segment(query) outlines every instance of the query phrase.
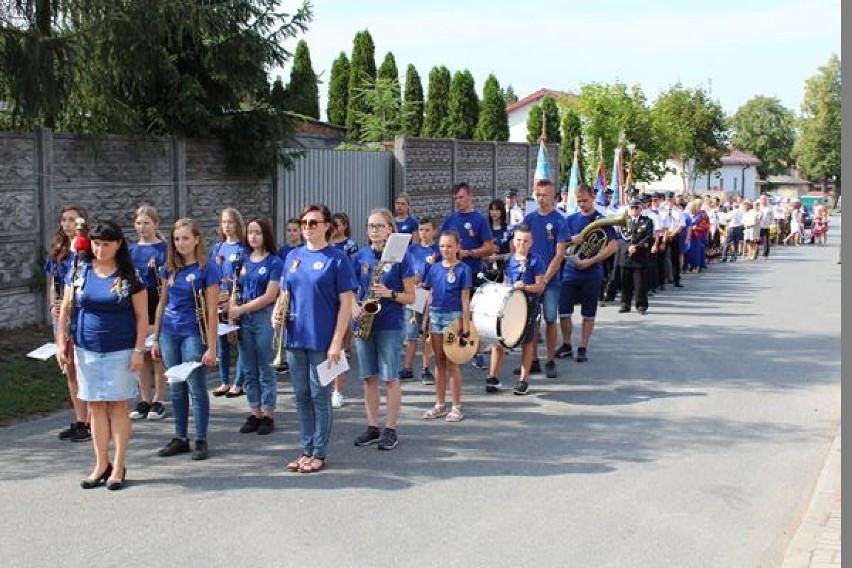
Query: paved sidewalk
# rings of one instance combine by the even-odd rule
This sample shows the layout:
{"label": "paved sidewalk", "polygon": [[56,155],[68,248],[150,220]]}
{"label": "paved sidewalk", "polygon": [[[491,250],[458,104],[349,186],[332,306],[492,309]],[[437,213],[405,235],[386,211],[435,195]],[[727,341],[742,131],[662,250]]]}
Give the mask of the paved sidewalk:
{"label": "paved sidewalk", "polygon": [[814,493],[807,511],[790,544],[782,568],[839,568],[841,564],[841,433],[839,428],[815,487]]}

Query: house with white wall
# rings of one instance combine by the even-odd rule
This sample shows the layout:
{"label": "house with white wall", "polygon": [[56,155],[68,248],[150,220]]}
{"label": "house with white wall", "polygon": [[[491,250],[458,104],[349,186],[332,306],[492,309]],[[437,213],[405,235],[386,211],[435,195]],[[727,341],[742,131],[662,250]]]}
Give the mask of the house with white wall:
{"label": "house with white wall", "polygon": [[565,99],[572,100],[576,98],[575,94],[556,90],[543,88],[511,104],[507,105],[506,109],[508,117],[509,131],[509,142],[527,142],[527,121],[531,108],[536,104],[540,104],[543,97],[549,95],[558,102]]}
{"label": "house with white wall", "polygon": [[[694,193],[699,194],[709,193],[738,195],[751,200],[755,199],[759,193],[757,166],[762,163],[758,158],[746,152],[733,148],[728,155],[722,156],[720,168],[710,173],[699,172],[694,183]],[[678,159],[668,159],[665,166],[669,170],[661,180],[644,184],[644,191],[658,191],[662,192],[673,191],[678,194],[683,191],[686,174],[682,160]]]}

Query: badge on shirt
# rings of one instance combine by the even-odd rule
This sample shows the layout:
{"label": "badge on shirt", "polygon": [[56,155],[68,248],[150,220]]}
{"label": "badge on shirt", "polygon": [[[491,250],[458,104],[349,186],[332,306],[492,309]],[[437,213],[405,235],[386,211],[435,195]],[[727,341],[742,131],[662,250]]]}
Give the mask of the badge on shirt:
{"label": "badge on shirt", "polygon": [[324,267],[324,263],[321,261],[316,261],[313,265],[313,269],[316,270],[320,270]]}
{"label": "badge on shirt", "polygon": [[385,264],[383,268],[383,272],[385,273],[389,273],[392,268],[392,265],[390,264]]}
{"label": "badge on shirt", "polygon": [[474,237],[474,233],[471,222],[468,222],[464,224],[464,228],[467,230],[470,237]]}
{"label": "badge on shirt", "polygon": [[295,258],[292,263],[290,271],[291,273],[295,273],[300,263],[300,259],[299,258]]}
{"label": "badge on shirt", "polygon": [[364,261],[363,263],[362,261],[362,273],[363,277],[368,275],[370,270],[370,266],[368,262]]}
{"label": "badge on shirt", "polygon": [[452,284],[455,283],[456,279],[455,272],[454,274],[454,269],[451,268],[448,272],[446,278],[448,283]]}
{"label": "badge on shirt", "polygon": [[191,283],[196,279],[196,275],[194,273],[190,273],[185,277],[185,281]]}
{"label": "badge on shirt", "polygon": [[235,252],[236,253],[232,253],[229,258],[230,261],[233,262],[237,261],[239,258],[239,254]]}
{"label": "badge on shirt", "polygon": [[[267,272],[267,268],[264,266],[258,270],[258,274],[261,275],[265,275]],[[242,273],[243,271],[243,275],[245,275],[245,268],[243,268]]]}
{"label": "badge on shirt", "polygon": [[545,227],[546,231],[546,236],[547,240],[553,240],[554,236],[553,235],[553,227],[552,223],[547,223]]}

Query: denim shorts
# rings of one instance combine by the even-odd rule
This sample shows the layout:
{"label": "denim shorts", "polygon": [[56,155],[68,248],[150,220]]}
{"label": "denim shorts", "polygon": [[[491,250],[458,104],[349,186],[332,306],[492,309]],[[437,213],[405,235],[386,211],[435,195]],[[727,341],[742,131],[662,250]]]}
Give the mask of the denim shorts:
{"label": "denim shorts", "polygon": [[561,289],[559,311],[560,317],[570,317],[574,311],[574,303],[581,303],[581,314],[583,318],[590,319],[594,319],[596,314],[601,285],[601,280],[594,278],[588,279],[563,281]]}
{"label": "denim shorts", "polygon": [[443,334],[445,331],[453,321],[458,320],[462,317],[462,311],[456,311],[448,312],[432,309],[429,310],[430,324],[430,329],[432,333]]}
{"label": "denim shorts", "polygon": [[74,347],[77,375],[78,389],[78,396],[81,400],[95,402],[131,400],[137,396],[138,388],[137,374],[129,370],[130,359],[133,353],[133,349],[102,353],[88,351],[79,347]]}
{"label": "denim shorts", "polygon": [[423,317],[423,313],[414,312],[415,324],[410,323],[411,319],[412,310],[406,310],[406,322],[405,339],[411,341],[416,341],[422,336]]}
{"label": "denim shorts", "polygon": [[549,324],[557,321],[559,311],[560,289],[560,281],[558,276],[555,276],[547,285],[541,299],[541,309],[545,322]]}
{"label": "denim shorts", "polygon": [[386,382],[398,381],[401,365],[401,349],[403,338],[403,330],[386,330],[382,331],[373,331],[368,339],[355,339],[354,343],[358,359],[359,373],[362,379],[373,377],[378,377]]}

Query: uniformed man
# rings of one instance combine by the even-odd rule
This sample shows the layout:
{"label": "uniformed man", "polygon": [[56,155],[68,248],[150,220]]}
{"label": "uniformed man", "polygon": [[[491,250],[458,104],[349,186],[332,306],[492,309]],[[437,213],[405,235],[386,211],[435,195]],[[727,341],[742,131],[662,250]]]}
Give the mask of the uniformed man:
{"label": "uniformed man", "polygon": [[681,280],[681,255],[680,236],[685,226],[685,218],[683,208],[675,202],[675,196],[674,192],[668,192],[665,196],[667,206],[666,213],[668,220],[668,225],[666,234],[667,250],[671,272],[671,278],[675,287],[682,287]]}
{"label": "uniformed man", "polygon": [[654,243],[654,230],[652,220],[646,216],[642,215],[642,201],[634,198],[628,205],[629,218],[627,227],[624,229],[623,236],[626,246],[620,249],[624,251],[620,260],[622,275],[622,292],[620,313],[630,312],[634,291],[636,295],[635,305],[639,314],[645,314],[648,307],[647,284],[647,270],[649,254]]}

